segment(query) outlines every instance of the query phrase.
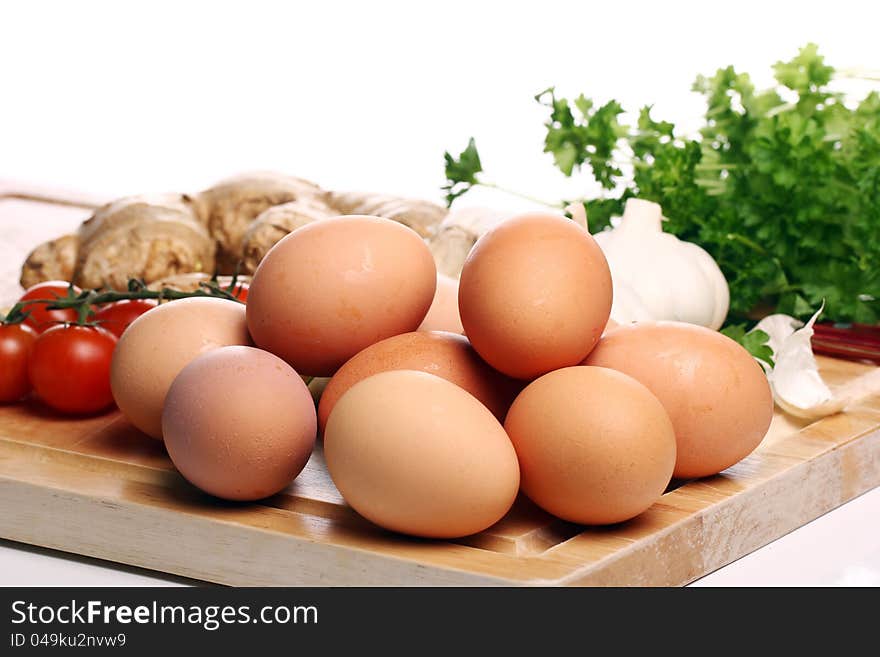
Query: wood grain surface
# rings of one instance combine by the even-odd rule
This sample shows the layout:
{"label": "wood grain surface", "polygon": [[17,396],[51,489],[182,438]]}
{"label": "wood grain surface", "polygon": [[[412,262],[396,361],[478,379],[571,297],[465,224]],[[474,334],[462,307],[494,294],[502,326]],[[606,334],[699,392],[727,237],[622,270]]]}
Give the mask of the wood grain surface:
{"label": "wood grain surface", "polygon": [[[778,412],[762,445],[747,459],[716,477],[676,484],[651,509],[632,521],[610,527],[588,528],[556,520],[522,498],[497,525],[477,535],[453,542],[412,539],[378,529],[351,511],[330,481],[319,448],[297,480],[285,492],[258,503],[225,503],[203,494],[186,483],[174,470],[160,443],[139,433],[116,412],[86,419],[68,419],[32,403],[0,407],[0,537],[224,584],[249,585],[682,585],[721,567],[880,484],[880,397],[871,397],[844,413],[809,424]],[[868,365],[820,358],[821,372],[833,389],[874,368]]]}

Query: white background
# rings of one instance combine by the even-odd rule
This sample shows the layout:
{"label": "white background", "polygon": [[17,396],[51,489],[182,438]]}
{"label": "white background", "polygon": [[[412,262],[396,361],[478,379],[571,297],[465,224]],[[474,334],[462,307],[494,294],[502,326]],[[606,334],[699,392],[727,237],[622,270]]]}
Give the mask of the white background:
{"label": "white background", "polygon": [[877,34],[880,12],[874,2],[750,1],[724,2],[487,2],[448,0],[441,2],[46,2],[6,2],[0,11],[0,177],[44,181],[88,191],[116,194],[170,190],[193,191],[241,169],[277,169],[313,179],[328,187],[388,191],[440,199],[443,150],[461,150],[469,136],[476,136],[488,175],[499,182],[549,198],[588,192],[584,178],[565,181],[541,150],[545,112],[531,97],[551,84],[569,96],[583,92],[601,102],[615,97],[631,110],[652,102],[657,115],[693,129],[702,109],[701,98],[688,90],[696,75],[730,64],[750,72],[760,87],[770,83],[772,63],[792,57],[807,41],[817,42],[833,66],[880,68]]}
{"label": "white background", "polygon": [[[861,2],[552,2],[447,2],[237,2],[3,2],[0,12],[0,177],[111,195],[167,190],[194,191],[241,170],[276,169],[313,179],[328,188],[384,191],[440,199],[443,150],[460,150],[472,134],[478,141],[487,173],[494,181],[551,199],[590,192],[584,178],[564,179],[541,152],[544,112],[531,97],[551,84],[568,96],[583,92],[601,102],[614,97],[631,110],[653,102],[656,115],[692,131],[698,123],[703,103],[688,90],[696,75],[730,64],[751,73],[758,87],[771,83],[771,63],[792,57],[805,42],[816,41],[832,66],[880,69],[877,3]],[[877,490],[708,578],[707,584],[877,584],[880,579],[880,541],[876,529],[880,495]],[[89,562],[61,560],[0,543],[0,569],[7,583],[145,583],[140,575],[106,570]],[[513,199],[484,194],[469,200],[516,208]]]}

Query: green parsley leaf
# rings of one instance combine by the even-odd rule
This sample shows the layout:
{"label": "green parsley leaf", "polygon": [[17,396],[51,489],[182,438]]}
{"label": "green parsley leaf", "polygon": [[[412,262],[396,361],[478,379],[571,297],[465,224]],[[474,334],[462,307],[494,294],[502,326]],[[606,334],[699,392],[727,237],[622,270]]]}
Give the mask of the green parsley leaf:
{"label": "green parsley leaf", "polygon": [[478,151],[473,137],[471,137],[466,148],[460,154],[458,158],[454,158],[448,151],[444,153],[446,182],[442,189],[446,192],[445,196],[447,207],[451,207],[454,200],[464,194],[480,182],[476,176],[483,171]]}
{"label": "green parsley leaf", "polygon": [[753,330],[746,332],[744,324],[737,324],[725,327],[720,332],[740,344],[755,358],[764,362],[771,368],[776,367],[773,358],[773,352],[769,345],[769,335],[763,330]]}
{"label": "green parsley leaf", "polygon": [[775,78],[779,83],[803,96],[815,92],[829,83],[834,72],[833,68],[824,64],[824,58],[818,54],[818,45],[809,42],[799,53],[795,58],[788,62],[779,62],[774,65]]}
{"label": "green parsley leaf", "polygon": [[[595,179],[606,189],[614,189],[622,172],[613,159],[620,139],[626,134],[626,128],[617,121],[623,109],[617,101],[612,100],[599,107],[582,94],[571,103],[567,100],[555,97],[555,89],[551,87],[536,96],[536,100],[550,109],[550,115],[545,125],[547,130],[544,152],[552,154],[556,165],[564,175],[571,176],[575,170],[588,166]],[[573,104],[577,114],[570,109]]]}
{"label": "green parsley leaf", "polygon": [[[692,88],[706,100],[705,120],[697,136],[681,136],[671,122],[654,118],[650,105],[641,108],[635,127],[619,123],[623,108],[614,99],[601,105],[582,94],[570,101],[549,88],[534,97],[549,110],[543,147],[565,177],[584,172],[604,189],[598,197],[581,199],[588,213],[591,231],[601,230],[631,196],[661,203],[667,220],[664,230],[704,248],[718,262],[730,286],[730,318],[740,322],[757,312],[780,312],[806,319],[825,299],[827,320],[872,323],[880,320],[880,93],[870,93],[856,105],[828,87],[835,70],[826,64],[815,43],[806,45],[792,60],[774,65],[777,87],[756,91],[749,75],[730,66],[697,78]],[[479,164],[468,176],[450,165],[458,163],[447,155],[448,202],[478,183]]]}

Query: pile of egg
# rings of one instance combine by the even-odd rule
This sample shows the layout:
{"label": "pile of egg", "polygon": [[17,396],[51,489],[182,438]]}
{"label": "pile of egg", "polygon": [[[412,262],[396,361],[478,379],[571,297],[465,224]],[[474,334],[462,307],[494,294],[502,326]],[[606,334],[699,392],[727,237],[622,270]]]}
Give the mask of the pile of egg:
{"label": "pile of egg", "polygon": [[[231,500],[256,500],[283,490],[303,469],[320,435],[329,473],[345,500],[361,515],[387,529],[422,537],[453,538],[484,530],[506,515],[520,492],[549,513],[577,524],[610,524],[632,519],[656,502],[672,480],[714,475],[753,452],[769,428],[774,405],[764,371],[740,345],[710,329],[675,321],[609,326],[613,282],[603,253],[586,230],[560,215],[533,213],[511,218],[482,237],[471,251],[458,283],[438,276],[429,250],[417,234],[400,224],[375,217],[345,216],[307,225],[286,236],[264,258],[252,279],[247,306],[220,299],[187,299],[163,305],[143,315],[121,336],[112,365],[112,388],[119,407],[138,429],[164,442],[173,463],[187,480],[210,494]],[[330,377],[317,408],[302,377]]]}

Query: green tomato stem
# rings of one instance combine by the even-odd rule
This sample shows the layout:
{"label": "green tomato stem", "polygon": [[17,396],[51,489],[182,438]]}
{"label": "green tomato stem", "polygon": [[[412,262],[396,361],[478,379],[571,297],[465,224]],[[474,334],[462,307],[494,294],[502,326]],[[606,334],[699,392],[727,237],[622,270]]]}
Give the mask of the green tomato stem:
{"label": "green tomato stem", "polygon": [[235,278],[231,286],[224,288],[214,282],[200,283],[199,289],[191,292],[185,292],[165,287],[158,291],[149,290],[139,281],[132,280],[129,284],[129,291],[106,290],[85,290],[76,296],[58,297],[51,299],[32,299],[16,303],[4,317],[0,316],[0,324],[10,324],[21,323],[28,317],[27,308],[32,304],[47,304],[47,310],[74,309],[77,315],[76,325],[90,325],[88,319],[93,313],[93,306],[107,304],[126,300],[153,299],[158,301],[167,300],[176,300],[195,297],[214,297],[243,303],[232,293],[236,282]]}

